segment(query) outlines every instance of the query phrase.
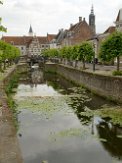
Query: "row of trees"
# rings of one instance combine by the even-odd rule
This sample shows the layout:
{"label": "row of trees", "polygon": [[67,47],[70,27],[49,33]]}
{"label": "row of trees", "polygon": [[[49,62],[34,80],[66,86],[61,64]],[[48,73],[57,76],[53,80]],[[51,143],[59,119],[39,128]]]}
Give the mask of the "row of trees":
{"label": "row of trees", "polygon": [[99,56],[99,58],[103,61],[108,61],[108,62],[112,60],[115,60],[116,58],[117,62],[117,71],[121,70],[120,69],[120,58],[122,55],[122,32],[116,32],[111,35],[104,41],[103,42],[101,45]]}
{"label": "row of trees", "polygon": [[[20,55],[20,50],[17,48],[9,44],[2,41],[0,41],[0,71],[2,71],[6,68],[6,64],[9,66],[10,65],[14,62],[12,61],[16,61],[14,60],[17,59]],[[7,30],[1,23],[2,19],[0,16],[0,32],[6,32]],[[0,4],[2,4],[4,3],[0,0]]]}
{"label": "row of trees", "polygon": [[15,61],[20,55],[20,50],[17,48],[9,44],[2,41],[0,41],[0,71],[6,68],[6,63],[8,66],[11,65],[14,61],[15,63]]}
{"label": "row of trees", "polygon": [[[44,56],[53,58],[56,57],[60,58],[64,58],[68,60],[77,60],[82,61],[83,65],[83,69],[85,69],[85,62],[89,62],[94,61],[94,51],[93,47],[90,43],[86,42],[81,43],[83,44],[72,46],[64,47],[60,49],[48,49],[43,52],[43,54]],[[116,57],[117,61],[117,71],[121,70],[120,69],[120,58],[122,55],[122,33],[120,32],[116,32],[111,35],[104,41],[103,41],[101,45],[99,54],[98,56],[100,61],[106,62],[110,62],[111,60],[115,60]]]}
{"label": "row of trees", "polygon": [[83,65],[83,69],[85,69],[85,62],[89,62],[93,60],[94,54],[95,56],[93,48],[91,44],[87,42],[83,42],[83,43],[79,45],[69,46],[66,47],[66,46],[60,49],[47,49],[43,51],[43,55],[47,57],[53,58],[57,57],[61,59],[67,59],[69,61],[73,60],[77,60],[82,61]]}

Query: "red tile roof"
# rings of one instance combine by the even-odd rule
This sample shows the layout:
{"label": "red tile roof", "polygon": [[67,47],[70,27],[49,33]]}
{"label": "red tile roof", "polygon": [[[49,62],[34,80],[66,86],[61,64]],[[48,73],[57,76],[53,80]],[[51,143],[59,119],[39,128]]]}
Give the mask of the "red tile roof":
{"label": "red tile roof", "polygon": [[15,37],[17,36],[3,36],[1,40],[2,40],[8,43],[18,45],[24,45],[25,44],[24,37],[19,36]]}
{"label": "red tile roof", "polygon": [[[16,45],[23,45],[28,46],[32,41],[33,37],[31,36],[3,36],[1,40],[2,40],[8,43]],[[39,40],[40,44],[47,44],[48,42],[47,37],[37,36],[38,40]]]}
{"label": "red tile roof", "polygon": [[112,33],[115,32],[116,29],[115,26],[110,26],[104,33],[104,34],[108,33]]}
{"label": "red tile roof", "polygon": [[48,42],[47,37],[43,36],[37,36],[38,39],[40,44],[47,44]]}
{"label": "red tile roof", "polygon": [[77,23],[73,25],[69,28],[68,32],[72,32],[72,37],[67,39],[69,40],[70,39],[72,43],[73,44],[77,44],[82,42],[83,41],[87,40],[92,37],[93,34],[91,29],[85,20],[84,18],[84,20]]}
{"label": "red tile roof", "polygon": [[52,41],[54,38],[55,40],[56,34],[47,34],[47,38],[48,42]]}

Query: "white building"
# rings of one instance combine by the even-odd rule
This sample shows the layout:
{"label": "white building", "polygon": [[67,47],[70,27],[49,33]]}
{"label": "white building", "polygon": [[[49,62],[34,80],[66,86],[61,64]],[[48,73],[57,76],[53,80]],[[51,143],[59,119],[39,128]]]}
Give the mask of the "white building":
{"label": "white building", "polygon": [[52,41],[55,37],[56,35],[51,34],[47,34],[47,36],[37,36],[35,35],[34,37],[33,31],[31,26],[30,24],[29,33],[28,31],[28,36],[3,36],[1,40],[2,40],[15,46],[19,48],[21,52],[21,55],[26,55],[30,56],[37,55],[41,55],[41,52],[45,49],[51,48],[49,47],[52,46],[53,42]]}

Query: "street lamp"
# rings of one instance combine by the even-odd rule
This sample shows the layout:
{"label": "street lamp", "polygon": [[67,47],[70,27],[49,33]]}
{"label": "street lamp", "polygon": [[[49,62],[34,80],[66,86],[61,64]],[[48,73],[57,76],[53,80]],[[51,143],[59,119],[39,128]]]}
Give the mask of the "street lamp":
{"label": "street lamp", "polygon": [[98,42],[98,38],[99,37],[95,36],[93,38],[93,46],[94,50],[93,63],[93,71],[95,71],[95,65],[97,62],[97,56]]}
{"label": "street lamp", "polygon": [[96,46],[94,42],[93,44],[94,51],[93,60],[93,71],[95,71],[95,48]]}

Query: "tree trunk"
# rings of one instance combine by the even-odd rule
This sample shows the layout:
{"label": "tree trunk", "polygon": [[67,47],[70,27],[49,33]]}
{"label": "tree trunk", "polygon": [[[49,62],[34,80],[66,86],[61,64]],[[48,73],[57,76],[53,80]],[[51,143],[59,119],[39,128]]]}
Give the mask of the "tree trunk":
{"label": "tree trunk", "polygon": [[85,68],[85,61],[83,59],[83,71]]}
{"label": "tree trunk", "polygon": [[121,70],[119,69],[120,65],[119,67],[120,63],[120,58],[121,57],[117,56],[117,71]]}
{"label": "tree trunk", "polygon": [[0,71],[2,71],[2,63],[0,61]]}

